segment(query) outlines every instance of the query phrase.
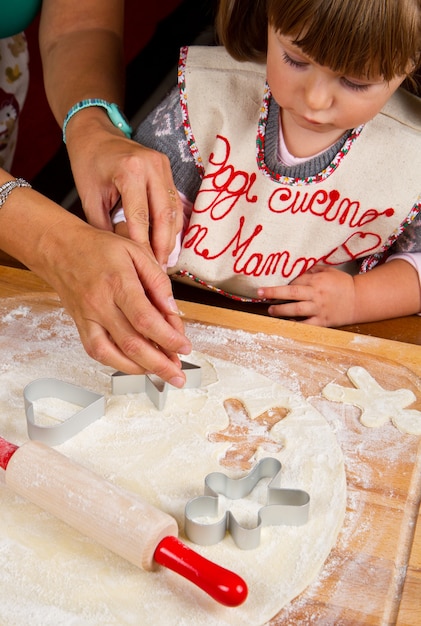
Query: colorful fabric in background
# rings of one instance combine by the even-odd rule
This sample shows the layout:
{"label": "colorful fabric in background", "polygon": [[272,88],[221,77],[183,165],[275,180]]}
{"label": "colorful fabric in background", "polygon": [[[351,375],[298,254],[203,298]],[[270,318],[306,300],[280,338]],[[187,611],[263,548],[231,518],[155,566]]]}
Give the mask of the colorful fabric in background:
{"label": "colorful fabric in background", "polygon": [[18,121],[27,93],[29,81],[29,63],[27,42],[24,33],[20,33],[0,40],[0,167],[10,171],[16,146],[18,133]]}
{"label": "colorful fabric in background", "polygon": [[0,26],[0,38],[3,39],[19,34],[27,28],[41,9],[42,0],[0,0],[0,13],[1,17]]}

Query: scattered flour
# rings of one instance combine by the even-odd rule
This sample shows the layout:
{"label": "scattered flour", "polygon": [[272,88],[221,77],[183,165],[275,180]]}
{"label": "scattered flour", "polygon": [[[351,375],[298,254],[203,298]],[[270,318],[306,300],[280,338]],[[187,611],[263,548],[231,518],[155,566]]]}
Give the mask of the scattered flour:
{"label": "scattered flour", "polygon": [[[385,525],[391,552],[390,561],[393,570],[393,547],[402,528],[411,530],[414,521],[409,515],[397,517],[406,506],[399,481],[405,480],[411,498],[411,474],[417,459],[417,437],[400,434],[392,424],[369,430],[359,422],[360,410],[353,406],[329,402],[320,392],[328,382],[344,383],[349,366],[356,364],[353,354],[338,353],[337,358],[289,339],[189,322],[187,329],[196,352],[191,357],[203,365],[204,377],[202,389],[170,393],[165,409],[160,414],[147,399],[135,394],[122,397],[110,396],[110,370],[89,359],[83,351],[73,322],[56,304],[52,311],[16,301],[0,308],[0,435],[19,445],[27,440],[22,393],[23,386],[38,377],[53,376],[107,395],[106,416],[57,449],[73,459],[144,498],[176,518],[183,540],[183,511],[187,500],[203,493],[203,476],[214,470],[237,474],[220,466],[227,444],[208,442],[207,435],[227,427],[222,402],[226,397],[239,397],[255,411],[279,402],[289,407],[288,416],[273,428],[272,437],[287,444],[275,455],[283,464],[282,484],[308,490],[312,499],[309,524],[300,528],[265,528],[258,550],[240,551],[229,536],[217,546],[195,548],[206,556],[245,577],[251,593],[244,606],[232,610],[220,606],[193,585],[162,567],[152,574],[137,569],[14,494],[1,484],[0,555],[2,582],[0,589],[0,623],[66,626],[161,624],[165,626],[260,624],[313,624],[327,626],[341,623],[342,609],[353,597],[369,615],[382,613],[385,595],[397,598],[404,578],[385,579],[385,559],[369,556],[379,550],[383,534],[376,529],[371,498],[375,497],[396,523]],[[369,371],[382,374],[383,382],[396,379],[393,364],[379,363],[360,354],[358,358]],[[262,501],[258,489],[244,506],[244,521],[250,524]],[[47,401],[38,407],[41,419],[54,419],[59,407]],[[420,398],[420,380],[403,373],[405,381]],[[329,605],[321,605],[317,597],[320,591],[325,595],[329,588]],[[365,597],[364,584],[377,591]],[[268,455],[264,450],[257,450],[256,459]],[[345,512],[345,466],[348,498]],[[60,407],[61,417],[72,408]]]}
{"label": "scattered flour", "polygon": [[[240,399],[254,417],[274,406],[286,407],[288,414],[269,431],[273,440],[284,442],[276,456],[282,462],[282,486],[307,490],[311,498],[310,518],[306,526],[264,528],[259,548],[245,552],[236,547],[229,534],[221,543],[210,547],[192,546],[206,557],[240,574],[250,587],[246,604],[232,610],[221,606],[189,582],[162,567],[152,573],[138,569],[21,498],[0,483],[2,514],[0,521],[0,567],[3,575],[0,591],[0,620],[17,626],[26,626],[29,622],[46,626],[116,624],[209,625],[264,624],[314,580],[335,542],[345,515],[346,487],[343,457],[335,436],[324,417],[302,397],[276,382],[276,365],[271,364],[271,378],[242,365],[194,352],[190,360],[202,366],[203,377],[201,389],[169,392],[165,408],[160,413],[143,393],[114,397],[110,392],[110,369],[93,362],[83,351],[73,327],[68,325],[61,311],[37,315],[21,307],[2,317],[6,328],[3,357],[13,349],[17,358],[4,358],[0,381],[0,433],[8,440],[21,445],[27,438],[22,392],[25,385],[36,378],[52,376],[106,395],[106,415],[56,449],[113,482],[131,491],[176,518],[182,539],[184,508],[188,500],[203,493],[205,475],[213,471],[223,471],[235,478],[244,475],[244,470],[220,466],[228,443],[209,441],[208,434],[225,429],[228,418],[222,402],[231,397]],[[42,422],[67,417],[73,408],[56,399],[44,398],[36,403],[37,418]],[[242,505],[236,502],[236,514],[250,525],[265,502],[264,483]],[[18,320],[24,327],[25,343],[13,341]],[[268,454],[258,447],[253,458],[262,458]],[[246,334],[240,333],[242,341],[248,341]]]}

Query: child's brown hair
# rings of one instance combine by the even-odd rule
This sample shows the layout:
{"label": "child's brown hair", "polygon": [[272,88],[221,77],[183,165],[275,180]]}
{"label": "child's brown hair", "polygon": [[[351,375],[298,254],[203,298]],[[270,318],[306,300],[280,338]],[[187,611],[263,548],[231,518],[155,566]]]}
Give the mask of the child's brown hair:
{"label": "child's brown hair", "polygon": [[219,40],[236,60],[258,60],[265,61],[267,48],[267,28],[269,24],[282,34],[291,37],[296,45],[309,57],[319,64],[344,75],[369,78],[382,76],[386,82],[397,76],[406,76],[416,71],[420,63],[421,35],[421,0],[220,0],[216,21]]}

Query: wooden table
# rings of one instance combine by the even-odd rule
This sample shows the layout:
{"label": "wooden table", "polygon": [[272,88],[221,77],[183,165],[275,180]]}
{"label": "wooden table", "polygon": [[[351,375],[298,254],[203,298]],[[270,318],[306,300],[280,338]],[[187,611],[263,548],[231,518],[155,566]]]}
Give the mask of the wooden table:
{"label": "wooden table", "polygon": [[[337,349],[348,349],[358,353],[361,343],[357,334],[347,331],[318,328],[293,322],[287,322],[259,315],[253,315],[245,312],[211,307],[206,305],[179,300],[179,305],[188,320],[206,323],[211,323],[230,328],[239,328],[252,333],[257,332],[285,338],[298,339],[308,344],[321,345]],[[421,477],[416,490],[416,496],[412,504],[418,512],[417,523],[414,533],[409,529],[412,547],[409,557],[403,555],[402,570],[405,574],[402,595],[398,600],[396,619],[392,622],[377,621],[363,622],[373,624],[388,624],[395,623],[401,626],[413,626],[421,624],[421,515],[420,511]],[[407,343],[373,337],[364,337],[364,354],[368,353],[380,359],[392,360],[403,364],[421,378],[421,350],[418,346],[421,342],[420,328],[421,318],[410,318],[413,331]],[[52,289],[43,281],[26,270],[0,266],[0,298],[17,297],[34,293],[46,294]],[[378,336],[382,337],[387,333],[388,325],[369,325],[369,334],[378,329]],[[363,334],[365,329],[362,324],[358,329]],[[355,620],[340,623],[355,624]]]}
{"label": "wooden table", "polygon": [[[343,327],[339,330],[345,330],[354,333],[393,340],[412,344],[421,345],[421,316],[413,315],[378,322],[362,323]],[[189,285],[178,283],[174,283],[174,290],[176,298],[184,301],[195,302],[226,309],[233,309],[251,313],[256,313],[263,316],[267,316],[267,305],[256,304],[252,303],[238,303],[223,297],[218,294],[193,287]]]}

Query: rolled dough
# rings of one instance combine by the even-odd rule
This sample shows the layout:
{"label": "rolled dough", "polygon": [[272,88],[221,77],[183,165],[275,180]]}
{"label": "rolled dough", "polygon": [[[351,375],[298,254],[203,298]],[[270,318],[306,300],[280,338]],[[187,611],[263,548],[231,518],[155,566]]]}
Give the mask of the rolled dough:
{"label": "rolled dough", "polygon": [[[222,607],[194,585],[163,567],[152,573],[141,571],[14,494],[0,481],[1,516],[0,521],[0,622],[21,626],[31,623],[45,626],[74,625],[173,625],[210,626],[264,624],[314,580],[334,545],[345,515],[346,485],[342,452],[325,418],[304,399],[254,371],[194,351],[189,360],[203,367],[202,388],[169,392],[165,408],[160,413],[144,394],[111,396],[110,369],[93,362],[82,350],[76,331],[58,311],[49,317],[32,315],[27,340],[20,355],[13,354],[6,343],[1,346],[0,435],[18,445],[27,439],[22,390],[29,381],[49,375],[82,386],[107,396],[106,415],[56,449],[101,475],[141,496],[176,518],[182,539],[203,555],[242,576],[250,587],[248,600],[237,609]],[[271,527],[263,529],[259,548],[247,551],[238,549],[228,534],[220,544],[206,547],[196,546],[185,539],[183,528],[184,506],[189,499],[202,494],[205,475],[220,470],[233,478],[242,476],[247,469],[233,466],[229,440],[216,434],[225,433],[229,423],[226,400],[241,404],[240,417],[246,412],[250,421],[279,408],[278,419],[265,426],[242,429],[248,463],[270,455],[282,461],[282,487],[308,490],[311,500],[309,523],[300,527]],[[230,506],[241,523],[255,525],[258,509],[265,504],[266,483],[262,480],[246,501],[222,502],[221,507]],[[42,420],[66,412],[60,401],[44,398],[35,408]]]}

